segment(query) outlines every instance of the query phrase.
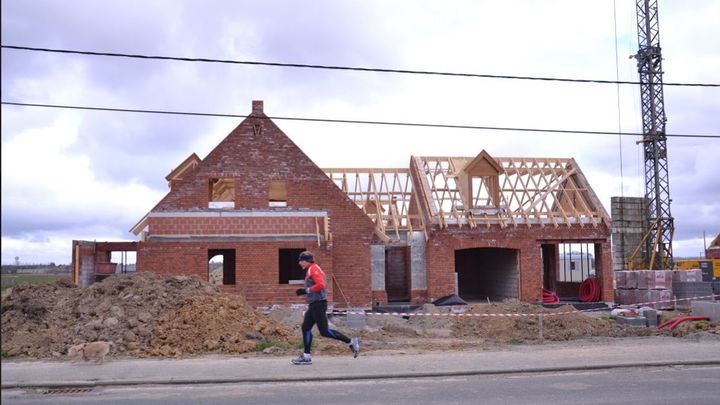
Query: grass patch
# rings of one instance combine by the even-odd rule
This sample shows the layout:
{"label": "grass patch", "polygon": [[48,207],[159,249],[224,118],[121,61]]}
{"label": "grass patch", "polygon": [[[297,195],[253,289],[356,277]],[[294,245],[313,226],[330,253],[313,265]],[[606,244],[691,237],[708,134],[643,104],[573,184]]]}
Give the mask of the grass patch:
{"label": "grass patch", "polygon": [[278,347],[282,349],[289,349],[293,347],[293,346],[286,343],[273,340],[263,340],[256,343],[255,351],[262,351],[270,347]]}
{"label": "grass patch", "polygon": [[51,283],[63,279],[69,279],[69,275],[31,274],[2,274],[0,281],[2,290],[22,284],[32,284]]}

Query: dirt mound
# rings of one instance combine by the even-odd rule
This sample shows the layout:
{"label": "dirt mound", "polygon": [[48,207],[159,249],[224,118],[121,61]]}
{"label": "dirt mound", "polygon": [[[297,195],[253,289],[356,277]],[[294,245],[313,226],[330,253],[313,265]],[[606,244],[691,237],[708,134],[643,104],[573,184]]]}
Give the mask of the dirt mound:
{"label": "dirt mound", "polygon": [[236,295],[190,296],[179,307],[169,311],[164,314],[151,340],[148,353],[153,355],[176,356],[214,351],[220,351],[224,353],[243,353],[264,348],[274,347],[285,349],[299,342],[299,336],[290,329],[266,317],[248,306],[243,297]]}
{"label": "dirt mound", "polygon": [[73,305],[79,292],[72,283],[66,280],[61,280],[50,284],[26,285],[19,285],[13,288],[12,292],[4,298],[0,309],[2,314],[0,331],[1,335],[3,356],[28,355],[35,357],[46,357],[54,353],[58,355],[65,350],[68,344],[65,334],[72,324],[71,315],[68,311],[59,310],[60,305],[64,308]]}
{"label": "dirt mound", "polygon": [[[183,353],[187,346],[180,346],[175,350],[161,350],[151,343],[156,333],[165,333],[169,326],[164,326],[156,332],[159,327],[171,321],[176,311],[183,308],[191,297],[214,297],[221,302],[224,298],[218,293],[217,288],[194,276],[161,277],[151,273],[136,273],[123,275],[113,275],[84,289],[77,288],[71,283],[64,280],[49,284],[17,286],[2,302],[2,354],[9,356],[23,355],[37,358],[58,357],[65,353],[69,346],[86,341],[108,340],[116,343],[118,352],[133,355],[158,355]],[[231,312],[247,314],[253,311],[240,299],[226,305]],[[266,326],[258,333],[273,332],[271,326]],[[243,335],[252,329],[238,329],[237,333]],[[234,323],[233,327],[250,328],[245,324]]]}
{"label": "dirt mound", "polygon": [[[288,307],[274,306],[262,313],[249,306],[241,296],[220,294],[216,287],[199,278],[186,276],[161,277],[148,272],[126,275],[114,275],[83,290],[64,280],[49,284],[17,286],[2,296],[2,356],[27,356],[36,358],[61,357],[71,345],[87,341],[106,340],[115,342],[117,350],[110,355],[149,356],[184,356],[210,352],[235,354],[253,352],[286,354],[299,350],[300,328],[305,307],[295,305]],[[618,337],[656,335],[660,334],[693,339],[720,339],[720,324],[705,322],[684,323],[673,330],[620,326],[606,317],[578,312],[571,306],[549,309],[515,300],[505,302],[452,307],[427,304],[413,314],[352,314],[330,315],[331,327],[351,336],[361,336],[363,351],[385,351],[474,350],[478,348],[524,342],[557,341],[596,337]],[[313,353],[349,354],[347,346],[335,340],[322,338],[314,330]],[[663,313],[661,321],[687,314],[669,310]],[[452,316],[463,314],[491,314],[495,316]],[[500,314],[523,314],[527,316],[497,316]]]}
{"label": "dirt mound", "polygon": [[[458,317],[453,330],[456,336],[465,337],[473,336],[486,341],[497,343],[514,343],[541,340],[559,341],[582,338],[600,336],[612,337],[645,335],[652,334],[654,330],[646,328],[634,328],[618,326],[613,320],[597,318],[578,312],[570,305],[552,309],[518,301],[509,301],[501,303],[471,305],[465,313],[472,314],[523,314],[523,316],[494,316]],[[540,317],[542,313],[542,328]]]}

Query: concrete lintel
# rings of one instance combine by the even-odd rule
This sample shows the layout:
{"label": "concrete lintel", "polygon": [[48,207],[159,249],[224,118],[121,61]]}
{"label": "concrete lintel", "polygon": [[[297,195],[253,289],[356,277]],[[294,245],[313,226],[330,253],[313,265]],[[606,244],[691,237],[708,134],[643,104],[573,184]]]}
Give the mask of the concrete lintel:
{"label": "concrete lintel", "polygon": [[166,218],[189,217],[327,217],[327,211],[292,211],[260,210],[249,211],[227,210],[204,210],[200,211],[167,211],[149,212],[148,217]]}
{"label": "concrete lintel", "polygon": [[[233,242],[270,241],[310,241],[317,242],[317,235],[311,235],[229,235],[225,236],[221,235],[205,236],[199,236],[159,235],[161,236],[155,235],[147,237],[147,241],[166,242],[226,242],[224,241]],[[324,237],[320,236],[320,241],[325,243]]]}

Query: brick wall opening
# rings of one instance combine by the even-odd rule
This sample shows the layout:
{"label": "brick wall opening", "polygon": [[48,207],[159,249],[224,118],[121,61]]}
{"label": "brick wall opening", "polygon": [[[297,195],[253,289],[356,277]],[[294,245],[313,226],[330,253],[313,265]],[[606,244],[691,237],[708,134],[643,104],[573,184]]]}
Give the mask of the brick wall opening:
{"label": "brick wall opening", "polygon": [[287,196],[286,181],[271,181],[269,185],[269,194],[268,198],[269,200],[269,207],[287,207]]}
{"label": "brick wall opening", "polygon": [[236,285],[236,280],[235,274],[236,272],[236,254],[234,249],[208,249],[208,282],[214,285]]}
{"label": "brick wall opening", "polygon": [[410,301],[410,284],[409,247],[389,247],[385,252],[385,285],[388,302],[395,302]]}
{"label": "brick wall opening", "polygon": [[479,177],[472,177],[471,182],[472,186],[471,191],[473,197],[472,202],[472,206],[468,208],[476,208],[493,207],[497,205],[493,198],[495,191],[491,189],[492,181],[489,176],[481,176]]}
{"label": "brick wall opening", "polygon": [[595,271],[596,267],[594,254],[590,251],[594,248],[594,244],[588,243],[563,243],[558,245],[559,257],[558,281],[580,283],[590,276],[595,276]]}
{"label": "brick wall opening", "polygon": [[595,251],[598,245],[591,243],[560,243],[555,246],[555,258],[556,262],[555,279],[555,288],[552,290],[565,300],[579,300],[579,288],[582,282],[589,277],[593,277],[600,276],[596,270],[597,266]]}
{"label": "brick wall opening", "polygon": [[505,299],[519,297],[518,269],[518,250],[502,248],[472,248],[455,251],[455,265],[458,293],[463,299],[473,301],[501,301]]}
{"label": "brick wall opening", "polygon": [[306,250],[303,248],[298,249],[279,249],[279,284],[299,284],[304,282],[305,272],[299,264],[298,259],[301,253]]}
{"label": "brick wall opening", "polygon": [[220,208],[231,209],[235,208],[235,183],[233,178],[211,178],[209,181],[209,204],[208,208]]}
{"label": "brick wall opening", "polygon": [[556,291],[557,273],[558,268],[557,263],[558,256],[556,244],[541,244],[541,253],[543,264],[543,287],[551,291]]}

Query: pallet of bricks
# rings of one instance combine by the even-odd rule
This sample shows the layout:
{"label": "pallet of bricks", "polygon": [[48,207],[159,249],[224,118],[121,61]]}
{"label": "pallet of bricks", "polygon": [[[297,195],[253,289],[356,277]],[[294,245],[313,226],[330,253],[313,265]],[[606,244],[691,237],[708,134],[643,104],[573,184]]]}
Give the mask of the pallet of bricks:
{"label": "pallet of bricks", "polygon": [[658,309],[664,309],[685,308],[690,306],[690,302],[687,298],[698,297],[708,295],[707,286],[702,281],[702,272],[698,269],[676,271],[654,270],[615,271],[615,300],[618,305],[632,305],[641,304]]}
{"label": "pallet of bricks", "polygon": [[619,271],[615,272],[615,280],[616,284],[615,295],[615,303],[622,305],[632,305],[641,304],[658,309],[673,309],[672,276],[672,271],[652,270],[636,270],[634,271]]}

